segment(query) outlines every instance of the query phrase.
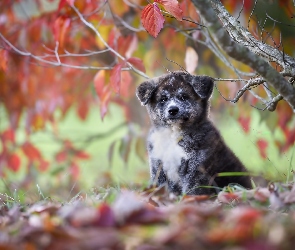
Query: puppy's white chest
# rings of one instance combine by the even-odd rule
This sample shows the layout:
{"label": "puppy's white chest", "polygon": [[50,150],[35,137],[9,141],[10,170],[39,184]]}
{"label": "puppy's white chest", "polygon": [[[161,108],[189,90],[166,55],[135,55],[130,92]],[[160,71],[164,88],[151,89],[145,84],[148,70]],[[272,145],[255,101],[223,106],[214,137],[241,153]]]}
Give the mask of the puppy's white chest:
{"label": "puppy's white chest", "polygon": [[153,147],[150,153],[150,158],[157,159],[161,160],[163,165],[163,169],[168,178],[169,179],[175,182],[179,182],[179,175],[178,171],[181,164],[182,158],[187,159],[187,155],[182,147],[177,144],[181,138],[180,134],[176,131],[174,131],[169,128],[161,128],[156,130],[150,135],[149,140]]}

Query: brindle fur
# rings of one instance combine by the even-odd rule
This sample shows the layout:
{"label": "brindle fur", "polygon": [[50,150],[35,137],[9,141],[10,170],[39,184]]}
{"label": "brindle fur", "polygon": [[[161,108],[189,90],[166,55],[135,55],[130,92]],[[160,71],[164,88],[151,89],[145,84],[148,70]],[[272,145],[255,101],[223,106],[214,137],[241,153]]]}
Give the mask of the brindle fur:
{"label": "brindle fur", "polygon": [[148,148],[150,167],[151,180],[158,185],[167,183],[170,191],[176,194],[208,194],[215,193],[216,189],[205,188],[204,186],[213,186],[224,187],[231,183],[237,183],[247,188],[251,187],[249,177],[245,176],[240,176],[218,177],[216,175],[222,172],[246,172],[245,168],[238,158],[234,154],[225,144],[219,132],[214,126],[208,118],[209,108],[210,105],[209,100],[213,90],[214,83],[211,77],[205,76],[194,76],[184,72],[173,72],[157,78],[154,78],[144,82],[137,88],[137,95],[142,105],[146,105],[152,124],[148,138]]}

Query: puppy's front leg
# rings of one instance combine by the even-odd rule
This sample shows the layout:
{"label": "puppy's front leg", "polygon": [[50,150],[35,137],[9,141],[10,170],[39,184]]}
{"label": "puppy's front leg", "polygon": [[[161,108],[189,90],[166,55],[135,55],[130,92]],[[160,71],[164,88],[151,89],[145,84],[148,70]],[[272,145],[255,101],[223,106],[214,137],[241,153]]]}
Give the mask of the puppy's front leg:
{"label": "puppy's front leg", "polygon": [[184,194],[191,195],[208,194],[212,194],[212,189],[207,187],[209,184],[210,178],[207,173],[203,172],[201,167],[196,168],[198,167],[195,166],[192,168],[189,167],[189,163],[187,160],[186,163],[183,167],[182,170],[186,169],[186,171],[184,171],[180,174],[182,183],[182,193]]}
{"label": "puppy's front leg", "polygon": [[161,160],[157,159],[151,159],[150,167],[151,179],[151,183],[154,185],[159,186],[164,184],[168,181],[167,180],[166,176],[163,170],[163,164]]}
{"label": "puppy's front leg", "polygon": [[178,171],[180,177],[182,178],[187,174],[188,170],[188,160],[187,160],[183,158],[181,160],[181,164]]}

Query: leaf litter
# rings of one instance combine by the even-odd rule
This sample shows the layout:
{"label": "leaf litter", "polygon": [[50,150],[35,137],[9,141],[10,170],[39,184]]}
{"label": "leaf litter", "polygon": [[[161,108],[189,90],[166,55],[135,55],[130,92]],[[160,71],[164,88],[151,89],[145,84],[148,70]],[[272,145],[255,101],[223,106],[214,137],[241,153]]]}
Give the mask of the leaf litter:
{"label": "leaf litter", "polygon": [[115,198],[108,199],[107,195],[102,195],[98,193],[84,197],[80,196],[73,200],[64,203],[50,200],[44,200],[29,205],[17,204],[7,206],[3,195],[0,211],[0,249],[54,249],[59,250],[74,249],[135,249],[139,250],[158,249],[274,249],[293,249],[295,242],[295,185],[289,184],[272,183],[267,187],[260,187],[250,190],[246,190],[234,186],[224,188],[219,194],[212,197],[206,195],[194,196],[185,195],[180,197],[168,193],[165,187],[149,187],[143,190],[137,191],[125,189],[116,190]]}

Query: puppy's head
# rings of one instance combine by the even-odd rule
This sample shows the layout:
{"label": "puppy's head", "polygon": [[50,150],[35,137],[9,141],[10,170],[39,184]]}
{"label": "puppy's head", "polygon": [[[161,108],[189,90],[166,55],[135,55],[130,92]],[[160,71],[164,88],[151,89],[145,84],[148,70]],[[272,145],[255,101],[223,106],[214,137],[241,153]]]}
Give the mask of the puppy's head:
{"label": "puppy's head", "polygon": [[207,76],[194,76],[184,72],[174,72],[143,82],[137,89],[136,93],[142,105],[146,105],[150,117],[154,125],[164,126],[175,125],[183,127],[184,126],[189,126],[207,118],[208,108],[209,106],[208,101],[212,93],[214,84],[212,78]]}

